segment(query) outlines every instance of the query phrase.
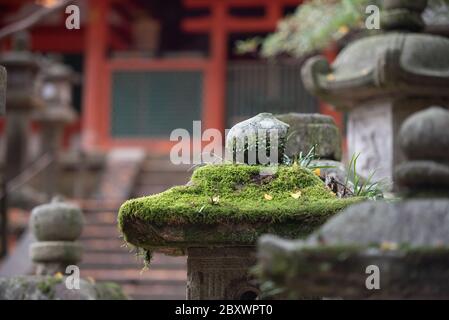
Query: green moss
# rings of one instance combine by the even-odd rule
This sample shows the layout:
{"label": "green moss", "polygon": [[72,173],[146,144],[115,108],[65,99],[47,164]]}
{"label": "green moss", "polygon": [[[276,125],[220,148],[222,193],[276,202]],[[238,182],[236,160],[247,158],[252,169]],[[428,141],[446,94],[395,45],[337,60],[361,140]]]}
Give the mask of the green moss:
{"label": "green moss", "polygon": [[47,277],[37,284],[37,288],[46,296],[50,299],[54,299],[55,293],[54,287],[59,284],[62,283],[62,279],[57,277]]}
{"label": "green moss", "polygon": [[[245,243],[254,241],[261,232],[272,232],[279,227],[289,235],[302,235],[311,231],[326,220],[330,216],[338,212],[347,206],[364,199],[359,198],[347,199],[338,199],[324,184],[321,179],[308,169],[295,166],[280,166],[274,175],[260,175],[261,170],[266,168],[259,166],[227,164],[223,165],[210,165],[199,168],[193,173],[191,186],[176,187],[160,194],[128,201],[123,204],[119,212],[119,226],[127,240],[134,239],[130,242],[139,246],[144,240],[137,239],[140,235],[130,235],[136,230],[141,236],[145,232],[145,242],[162,243],[163,239],[159,236],[167,232],[166,227],[189,226],[189,232],[182,231],[184,240],[193,239],[200,233],[206,233],[208,225],[213,226],[245,225],[245,231],[242,236]],[[214,239],[220,238],[220,230],[223,230],[223,239],[229,240],[229,228],[218,227],[209,229],[214,233]],[[300,194],[296,200],[291,194]],[[148,224],[152,225],[150,231],[146,229]],[[240,231],[236,230],[237,239]],[[154,235],[151,240],[149,232]]]}
{"label": "green moss", "polygon": [[128,298],[124,293],[121,287],[117,284],[109,282],[104,282],[106,283],[98,283],[95,285],[95,289],[97,293],[97,300],[128,300]]}

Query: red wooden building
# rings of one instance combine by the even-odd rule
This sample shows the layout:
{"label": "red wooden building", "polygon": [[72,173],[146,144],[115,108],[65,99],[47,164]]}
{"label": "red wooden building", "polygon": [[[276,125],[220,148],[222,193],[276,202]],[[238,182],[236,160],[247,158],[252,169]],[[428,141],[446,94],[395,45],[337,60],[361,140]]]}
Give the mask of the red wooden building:
{"label": "red wooden building", "polygon": [[[169,134],[175,128],[191,128],[193,120],[202,120],[203,129],[216,128],[223,130],[239,119],[264,111],[279,112],[332,112],[326,107],[320,104],[303,89],[300,77],[300,63],[296,60],[282,60],[274,63],[251,56],[239,56],[234,53],[235,41],[258,35],[263,36],[275,30],[277,23],[284,15],[293,12],[301,0],[79,0],[82,24],[80,30],[68,30],[65,26],[66,13],[62,12],[47,19],[31,30],[33,50],[46,53],[58,53],[64,55],[65,60],[83,74],[82,91],[77,92],[80,115],[80,127],[83,146],[88,149],[108,149],[115,146],[145,146],[154,151],[166,151],[170,147]],[[2,25],[36,8],[52,1],[10,0],[0,0],[0,21]],[[3,43],[2,48],[7,49],[8,45]]]}

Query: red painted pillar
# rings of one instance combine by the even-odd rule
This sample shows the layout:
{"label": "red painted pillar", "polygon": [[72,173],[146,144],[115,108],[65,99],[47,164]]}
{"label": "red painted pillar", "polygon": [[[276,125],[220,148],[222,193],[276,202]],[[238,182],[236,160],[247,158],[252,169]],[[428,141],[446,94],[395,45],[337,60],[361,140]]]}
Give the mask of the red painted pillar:
{"label": "red painted pillar", "polygon": [[[320,111],[322,114],[329,115],[333,117],[337,125],[343,133],[343,129],[344,124],[343,121],[343,117],[341,113],[337,111],[331,106],[327,103],[321,102],[320,105]],[[324,55],[330,63],[334,61],[337,55],[337,49],[335,44],[333,44],[323,52]]]}
{"label": "red painted pillar", "polygon": [[106,117],[102,113],[105,109],[103,105],[105,100],[104,95],[105,91],[103,77],[106,69],[105,62],[108,43],[108,14],[110,5],[109,0],[90,0],[88,3],[89,20],[87,26],[85,56],[85,67],[83,115],[83,132],[82,143],[84,148],[88,150],[97,147],[101,141],[101,133],[105,124],[101,121]]}
{"label": "red painted pillar", "polygon": [[210,34],[210,65],[207,72],[205,91],[205,100],[203,112],[203,119],[206,128],[215,128],[224,131],[225,127],[226,113],[225,105],[226,93],[226,79],[227,45],[227,40],[228,36],[226,28],[227,6],[224,0],[215,0],[212,5],[212,28]]}
{"label": "red painted pillar", "polygon": [[[328,115],[333,117],[335,122],[343,136],[342,135],[343,141],[342,140],[343,153],[345,154],[347,150],[347,143],[346,136],[342,134],[344,134],[344,125],[343,114],[337,111],[330,105],[324,102],[320,102],[320,112],[323,114]],[[323,52],[324,56],[328,59],[329,63],[333,62],[338,54],[336,44],[333,44]]]}

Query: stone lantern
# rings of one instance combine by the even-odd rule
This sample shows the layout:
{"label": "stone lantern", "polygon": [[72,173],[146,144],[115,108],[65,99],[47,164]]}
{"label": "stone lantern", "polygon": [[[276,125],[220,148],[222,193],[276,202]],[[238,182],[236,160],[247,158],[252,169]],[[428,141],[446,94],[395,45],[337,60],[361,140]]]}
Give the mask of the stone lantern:
{"label": "stone lantern", "polygon": [[26,166],[28,146],[30,118],[33,110],[43,108],[43,102],[40,97],[37,78],[38,80],[39,65],[37,57],[26,49],[26,39],[20,33],[15,40],[15,50],[1,55],[0,58],[0,65],[4,66],[8,73],[8,93],[6,99],[7,111],[6,144],[7,142],[6,163],[6,180],[8,181],[18,176]]}
{"label": "stone lantern", "polygon": [[[187,255],[187,271],[188,275],[187,296],[190,300],[225,299],[234,300],[255,299],[259,297],[260,290],[249,271],[256,261],[255,252],[256,240],[263,234],[272,233],[289,238],[303,238],[320,226],[330,217],[352,203],[363,200],[358,198],[339,199],[314,172],[298,165],[286,165],[280,164],[271,171],[266,166],[258,164],[250,165],[245,161],[251,158],[248,151],[266,147],[266,137],[273,137],[277,135],[281,143],[270,140],[270,146],[276,145],[280,148],[276,154],[283,155],[285,151],[285,136],[289,126],[269,114],[262,114],[235,126],[227,138],[227,150],[233,150],[232,159],[237,159],[236,153],[241,151],[246,155],[243,164],[235,161],[203,166],[195,170],[190,183],[186,186],[175,187],[163,193],[143,198],[126,201],[120,209],[118,220],[120,229],[126,242],[144,251],[148,261],[153,251],[174,255]],[[256,147],[236,148],[237,140]],[[252,128],[257,128],[264,136],[254,135]],[[276,134],[271,135],[271,130],[276,130]]]}
{"label": "stone lantern", "polygon": [[42,154],[48,154],[53,160],[51,164],[46,170],[46,185],[45,189],[49,198],[53,197],[54,189],[56,183],[58,167],[59,163],[58,158],[61,142],[64,127],[76,119],[76,114],[72,107],[72,88],[75,78],[74,72],[67,66],[57,62],[45,61],[43,69],[41,92],[42,97],[46,105],[44,109],[37,111],[34,115],[34,119],[38,121],[41,125],[41,132]]}
{"label": "stone lantern", "polygon": [[367,176],[376,169],[375,180],[391,176],[395,166],[403,160],[397,138],[399,129],[404,120],[411,114],[433,104],[442,105],[449,103],[449,39],[435,35],[417,33],[425,27],[421,15],[427,5],[427,0],[406,1],[385,0],[382,21],[384,33],[354,41],[341,52],[333,63],[329,64],[324,57],[313,57],[306,62],[303,68],[303,81],[310,92],[332,104],[339,110],[348,112],[348,143],[350,155],[360,153],[357,171],[363,175]]}
{"label": "stone lantern", "polygon": [[65,273],[67,266],[74,265],[80,261],[82,257],[82,246],[75,241],[81,236],[84,223],[84,219],[81,210],[76,206],[55,199],[53,202],[34,208],[30,220],[30,227],[37,241],[31,245],[30,252],[31,257],[37,268],[36,275],[52,275],[58,272]]}
{"label": "stone lantern", "polygon": [[440,107],[432,107],[409,116],[403,124],[397,139],[406,159],[396,168],[395,186],[403,195],[405,199],[395,202],[367,202],[352,206],[329,221],[305,240],[291,242],[267,235],[260,240],[258,251],[259,264],[263,281],[269,281],[291,298],[310,297],[346,298],[353,299],[367,298],[388,299],[449,299],[449,180],[449,133],[447,129],[449,125],[449,111]]}

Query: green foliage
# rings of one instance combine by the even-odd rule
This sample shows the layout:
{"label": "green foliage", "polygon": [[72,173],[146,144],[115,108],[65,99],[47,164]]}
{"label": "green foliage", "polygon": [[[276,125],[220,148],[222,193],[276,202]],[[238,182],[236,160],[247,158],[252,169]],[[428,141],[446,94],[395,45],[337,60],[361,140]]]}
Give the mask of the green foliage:
{"label": "green foliage", "polygon": [[324,217],[334,214],[349,205],[362,200],[364,198],[339,199],[324,185],[323,181],[310,170],[297,166],[280,166],[274,175],[259,175],[266,167],[243,165],[228,164],[224,165],[208,165],[197,169],[192,176],[192,186],[175,187],[160,194],[128,201],[121,207],[119,214],[119,224],[122,230],[126,219],[139,218],[149,223],[164,224],[177,224],[192,223],[207,224],[224,223],[267,222],[287,221],[307,216],[311,225],[315,215],[317,221],[322,221]]}
{"label": "green foliage", "polygon": [[[360,152],[359,154],[354,154],[351,159],[348,166],[348,175],[346,179],[345,186],[348,189],[353,189],[354,196],[361,197],[365,197],[371,199],[377,199],[383,197],[383,192],[381,187],[382,181],[371,182],[376,172],[377,171],[373,171],[366,180],[358,174],[357,169],[357,162],[360,156]],[[349,184],[349,180],[353,183],[352,188]]]}
{"label": "green foliage", "polygon": [[[237,52],[241,53],[254,52],[261,46],[261,55],[265,57],[272,57],[282,54],[286,54],[297,57],[312,53],[328,47],[332,42],[340,40],[352,30],[367,32],[372,33],[377,31],[370,31],[365,28],[364,23],[367,17],[365,10],[368,5],[376,5],[381,7],[382,0],[309,0],[300,5],[294,14],[286,17],[279,22],[276,32],[270,35],[264,40],[257,38],[251,39],[237,43]],[[430,0],[428,9],[424,14],[425,21],[430,24],[448,23],[449,19],[449,0]]]}
{"label": "green foliage", "polygon": [[298,155],[291,157],[286,156],[288,155],[284,155],[284,164],[287,165],[296,165],[310,170],[330,168],[334,168],[335,167],[331,166],[318,165],[314,163],[315,160],[319,160],[319,158],[316,153],[316,148],[317,150],[318,145],[314,145],[309,151],[307,154],[306,154],[301,151]]}

